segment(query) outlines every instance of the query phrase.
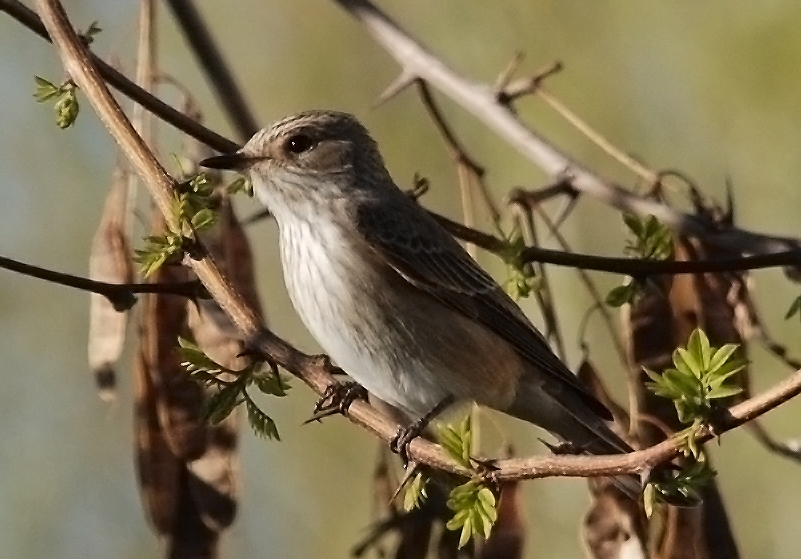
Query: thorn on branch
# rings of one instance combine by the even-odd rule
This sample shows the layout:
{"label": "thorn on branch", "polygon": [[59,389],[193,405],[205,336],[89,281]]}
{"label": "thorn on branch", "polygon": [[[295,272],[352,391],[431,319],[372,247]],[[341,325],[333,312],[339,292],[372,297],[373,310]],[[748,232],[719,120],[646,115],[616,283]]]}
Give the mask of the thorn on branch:
{"label": "thorn on branch", "polygon": [[[554,61],[532,76],[509,82],[501,89],[496,89],[495,96],[498,103],[508,107],[518,98],[528,94],[534,93],[541,85],[544,80],[562,71],[564,67],[561,61]],[[508,80],[508,76],[504,78]]]}
{"label": "thorn on branch", "polygon": [[403,70],[399,76],[381,93],[373,104],[373,108],[376,108],[382,105],[396,96],[405,89],[419,80],[417,75],[407,71]]}

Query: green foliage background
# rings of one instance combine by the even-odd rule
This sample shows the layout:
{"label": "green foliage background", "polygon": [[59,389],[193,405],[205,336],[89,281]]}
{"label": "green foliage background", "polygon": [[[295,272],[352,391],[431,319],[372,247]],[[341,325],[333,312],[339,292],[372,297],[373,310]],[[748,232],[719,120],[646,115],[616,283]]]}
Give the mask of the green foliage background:
{"label": "green foliage background", "polygon": [[[793,0],[752,3],[680,0],[568,2],[453,0],[385,0],[382,5],[457,70],[490,83],[518,48],[528,53],[523,71],[532,72],[557,58],[567,69],[547,83],[554,93],[618,145],[657,168],[679,168],[695,178],[707,192],[723,195],[725,177],[732,178],[740,226],[799,237],[801,96],[801,4]],[[4,558],[155,557],[158,548],[141,515],[131,456],[131,381],[123,374],[119,402],[109,407],[97,400],[85,362],[88,295],[1,271],[0,276],[0,534]],[[408,92],[377,111],[370,108],[375,97],[395,76],[396,66],[338,6],[324,0],[250,0],[233,3],[200,2],[262,123],[304,108],[334,108],[355,113],[373,130],[397,183],[409,186],[417,170],[433,183],[423,203],[456,218],[459,213],[455,174],[441,143],[414,94]],[[34,74],[59,82],[62,72],[53,49],[2,13],[0,20],[0,254],[65,271],[86,272],[90,240],[100,212],[114,155],[110,139],[89,109],[82,112],[75,127],[63,132],[54,125],[52,111],[33,100]],[[264,441],[242,429],[242,459],[245,487],[238,520],[226,539],[226,557],[345,557],[370,520],[370,475],[378,443],[340,418],[301,428],[315,399],[301,387],[282,400],[270,399],[284,442]],[[726,435],[712,456],[744,557],[797,558],[798,503],[801,498],[801,467],[765,453],[744,431]],[[529,558],[581,556],[577,525],[588,501],[584,484],[576,480],[547,480],[525,484]],[[489,170],[488,179],[499,199],[511,186],[539,187],[547,178],[458,107],[445,102],[445,111],[470,149]],[[274,224],[264,223],[251,228],[261,280],[262,298],[274,330],[308,350],[316,349],[289,305],[280,277]],[[96,18],[104,30],[92,45],[98,53],[119,53],[129,74],[135,36],[136,2],[67,1],[74,24],[83,29]],[[586,199],[564,228],[577,249],[613,255],[623,248],[624,228],[617,213]],[[634,183],[629,175],[534,98],[519,102],[520,113],[573,155],[611,177]],[[162,66],[196,92],[210,127],[230,133],[168,14],[160,14]],[[798,324],[781,320],[797,291],[776,271],[757,273],[757,293],[766,322],[782,340],[798,340]],[[553,269],[555,295],[573,366],[579,357],[574,335],[588,298],[571,272]],[[533,428],[492,415],[484,424],[485,448],[494,453],[508,437],[522,455],[541,450]],[[594,356],[621,397],[623,374],[598,323],[591,335]],[[801,436],[798,401],[769,414],[765,424],[781,437]],[[788,372],[769,357],[754,351],[754,385],[760,390]],[[158,135],[167,165],[176,135],[166,129]],[[482,254],[481,261],[502,281],[505,266],[498,260]],[[605,275],[600,286],[611,290],[621,279]],[[534,304],[525,300],[522,305],[536,318]]]}

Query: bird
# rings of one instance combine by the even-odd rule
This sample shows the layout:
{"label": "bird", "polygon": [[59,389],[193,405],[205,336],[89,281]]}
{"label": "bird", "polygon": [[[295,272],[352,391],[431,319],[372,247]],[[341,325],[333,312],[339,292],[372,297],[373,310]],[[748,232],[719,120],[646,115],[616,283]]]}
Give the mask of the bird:
{"label": "bird", "polygon": [[[418,426],[455,402],[474,402],[542,427],[575,452],[604,455],[630,452],[632,448],[610,428],[611,413],[552,351],[547,341],[510,296],[422,206],[397,186],[387,169],[378,146],[366,128],[350,113],[315,109],[289,116],[256,133],[239,151],[202,160],[203,167],[240,171],[250,176],[256,196],[277,221],[284,279],[292,304],[310,333],[332,360],[373,396],[403,411]],[[642,488],[636,476],[622,478],[627,493],[635,497]]]}

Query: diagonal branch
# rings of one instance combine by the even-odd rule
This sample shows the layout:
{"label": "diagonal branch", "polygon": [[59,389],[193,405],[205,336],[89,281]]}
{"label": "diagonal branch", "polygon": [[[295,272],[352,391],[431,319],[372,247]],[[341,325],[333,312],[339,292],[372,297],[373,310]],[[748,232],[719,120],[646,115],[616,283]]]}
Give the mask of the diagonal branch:
{"label": "diagonal branch", "polygon": [[798,239],[765,235],[736,228],[714,229],[703,220],[693,215],[680,212],[662,203],[642,197],[604,179],[568,156],[526,124],[498,100],[492,88],[466,79],[458,74],[408,34],[383,12],[368,0],[333,0],[363,24],[368,33],[401,65],[404,73],[416,76],[442,91],[510,144],[550,176],[570,175],[576,191],[590,195],[620,210],[644,216],[651,215],[683,234],[703,237],[707,242],[745,253],[761,253],[783,251],[801,246]]}
{"label": "diagonal branch", "polygon": [[223,108],[241,139],[246,140],[259,130],[259,126],[217,45],[202,17],[191,0],[166,0],[172,10],[177,24],[192,48],[215,94],[217,101]]}

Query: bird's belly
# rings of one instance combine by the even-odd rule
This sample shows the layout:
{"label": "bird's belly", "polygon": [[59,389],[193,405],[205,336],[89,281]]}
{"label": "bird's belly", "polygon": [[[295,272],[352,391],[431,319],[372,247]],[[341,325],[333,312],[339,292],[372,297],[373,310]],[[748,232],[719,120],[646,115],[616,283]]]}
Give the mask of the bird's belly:
{"label": "bird's belly", "polygon": [[[383,286],[366,271],[367,264],[357,259],[341,242],[335,231],[314,235],[307,231],[300,237],[303,241],[288,239],[282,235],[282,255],[286,285],[293,305],[308,330],[327,354],[356,381],[377,397],[415,416],[425,414],[450,394],[441,372],[428,360],[408,331],[404,331],[401,321],[391,319],[398,309],[386,308],[386,299],[379,291]],[[312,237],[317,242],[307,242]]]}

